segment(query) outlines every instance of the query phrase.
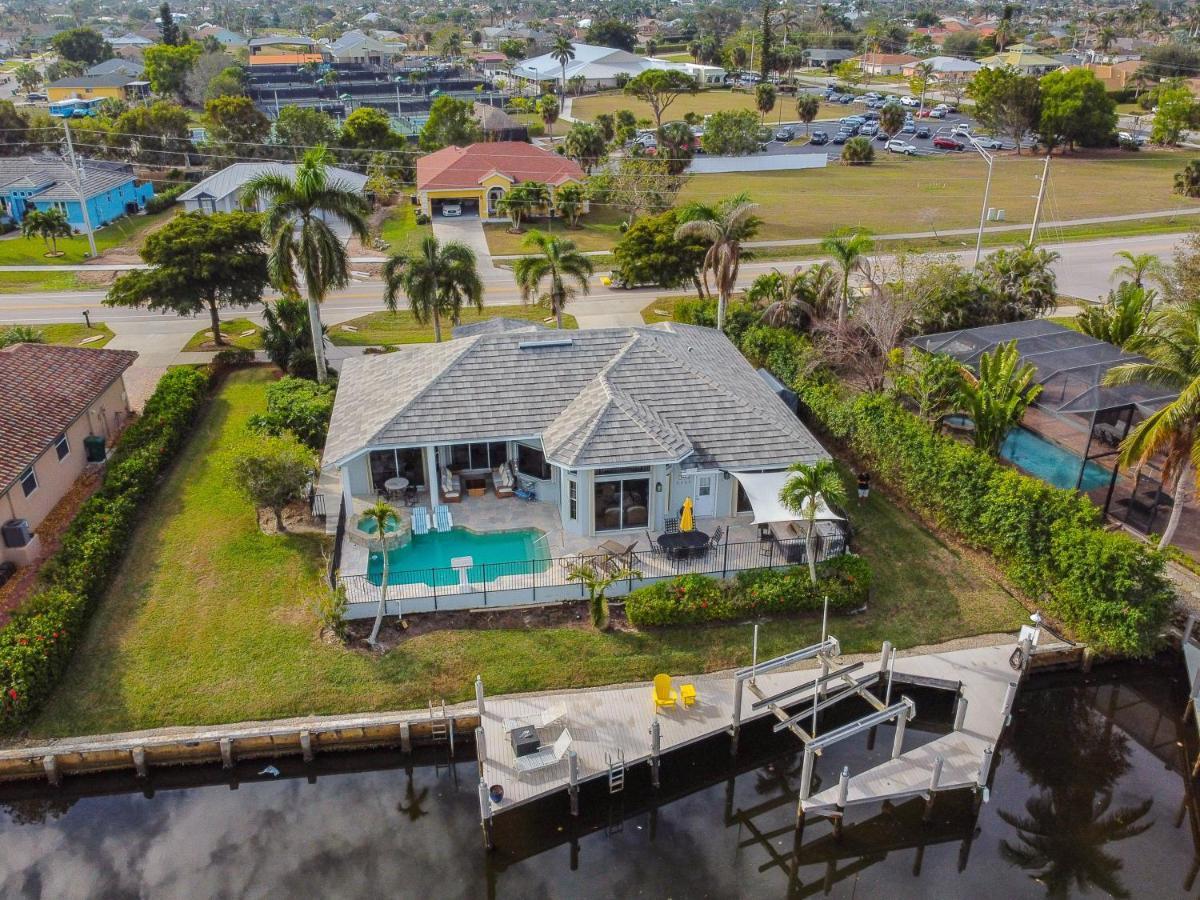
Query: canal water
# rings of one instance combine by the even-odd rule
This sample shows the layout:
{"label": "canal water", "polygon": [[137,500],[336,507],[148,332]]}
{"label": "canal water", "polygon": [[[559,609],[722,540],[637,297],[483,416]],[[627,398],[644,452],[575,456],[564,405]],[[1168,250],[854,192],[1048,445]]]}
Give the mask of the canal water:
{"label": "canal water", "polygon": [[[571,820],[561,797],[497,818],[495,853],[482,851],[473,760],[385,753],[275,762],[281,774],[261,773],[266,763],[240,764],[231,775],[218,769],[156,771],[144,786],[126,777],[68,779],[62,787],[0,785],[0,897],[378,897],[463,898],[783,897],[796,896],[949,898],[1079,896],[1187,897],[1197,895],[1198,829],[1180,719],[1186,694],[1183,673],[1173,662],[1097,669],[1092,675],[1034,677],[1020,695],[1013,727],[997,755],[989,798],[976,813],[968,795],[942,797],[925,823],[923,800],[852,812],[838,841],[826,820],[809,817],[797,855],[794,824],[801,758],[794,739],[759,727],[744,733],[744,756],[732,768],[724,739],[666,758],[661,791],[650,791],[644,772],[632,771],[627,792],[615,800],[594,786],[582,795],[583,816]],[[833,784],[843,764],[855,771],[885,758],[893,742],[890,727],[823,756],[816,769],[822,785]],[[944,733],[950,705],[922,693],[906,747]]]}

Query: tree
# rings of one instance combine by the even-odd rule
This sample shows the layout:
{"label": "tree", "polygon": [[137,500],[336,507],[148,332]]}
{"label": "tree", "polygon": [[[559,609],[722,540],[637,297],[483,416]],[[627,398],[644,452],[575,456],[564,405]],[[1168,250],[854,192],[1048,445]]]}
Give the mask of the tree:
{"label": "tree", "polygon": [[1042,393],[1043,387],[1035,382],[1036,367],[1028,363],[1021,365],[1019,352],[1014,340],[981,355],[978,365],[978,376],[964,369],[959,401],[975,427],[972,433],[974,446],[994,457],[998,456],[1003,442],[1010,430],[1020,422],[1026,409]]}
{"label": "tree", "polygon": [[[514,278],[522,293],[523,302],[545,302],[554,314],[558,329],[563,329],[563,309],[576,293],[576,288],[585,295],[590,292],[589,278],[593,273],[593,265],[590,259],[580,252],[573,241],[552,236],[534,230],[524,239],[523,248],[533,253],[518,258],[513,265]],[[542,292],[542,282],[547,282],[546,290]]]}
{"label": "tree", "polygon": [[248,96],[224,96],[210,101],[205,105],[204,122],[211,141],[221,147],[224,153],[233,158],[250,155],[264,143],[271,130],[270,120],[260,111]]}
{"label": "tree", "polygon": [[1116,252],[1114,256],[1125,261],[1113,269],[1113,276],[1120,276],[1129,280],[1137,287],[1144,287],[1145,280],[1152,278],[1161,281],[1165,275],[1162,262],[1158,256],[1152,253],[1144,253],[1136,254],[1130,251],[1125,250]]}
{"label": "tree", "polygon": [[1076,145],[1088,147],[1107,146],[1112,142],[1117,120],[1114,102],[1094,73],[1086,69],[1073,69],[1051,72],[1040,79],[1041,109],[1038,127],[1039,138],[1048,150],[1064,145],[1072,150]]}
{"label": "tree", "polygon": [[887,102],[879,111],[879,127],[890,136],[898,135],[904,124],[906,115],[904,108],[897,102]]}
{"label": "tree", "polygon": [[317,109],[295,106],[286,106],[281,108],[273,126],[275,143],[294,150],[312,146],[327,146],[335,142],[338,136],[337,124],[331,116]]}
{"label": "tree", "polygon": [[642,578],[642,574],[626,565],[603,569],[588,562],[571,565],[566,575],[566,580],[580,584],[588,594],[589,615],[592,626],[601,631],[609,629],[610,618],[606,592],[612,585],[622,581]]}
{"label": "tree", "polygon": [[762,321],[773,327],[784,327],[799,331],[806,329],[816,320],[825,317],[837,299],[839,281],[831,265],[824,262],[808,268],[797,267],[789,275],[776,270],[757,278],[747,293],[747,300],[763,307]]}
{"label": "tree", "polygon": [[365,510],[364,515],[365,519],[373,524],[378,543],[378,552],[382,562],[382,569],[377,614],[367,643],[373,647],[377,644],[379,633],[386,608],[386,601],[389,584],[388,534],[398,529],[395,511],[384,499],[377,499],[375,503]]}
{"label": "tree", "polygon": [[1174,192],[1190,198],[1200,197],[1200,160],[1192,160],[1179,172],[1174,176]]}
{"label": "tree", "polygon": [[98,32],[86,27],[79,27],[58,33],[50,40],[50,45],[62,59],[87,66],[91,66],[113,57],[114,53],[112,47]]}
{"label": "tree", "polygon": [[678,176],[685,172],[694,158],[695,137],[690,127],[685,122],[668,122],[659,128],[657,134],[658,145],[656,157],[662,161],[670,174]]}
{"label": "tree", "polygon": [[567,90],[567,79],[566,72],[568,63],[575,59],[575,50],[569,38],[558,35],[549,53],[551,58],[560,63],[562,71],[562,92],[565,97]]}
{"label": "tree", "polygon": [[762,221],[755,215],[758,205],[749,201],[748,195],[740,194],[725,200],[715,207],[692,205],[682,211],[682,223],[677,227],[675,235],[677,240],[697,238],[710,244],[701,268],[704,283],[707,290],[709,272],[713,274],[718,295],[717,328],[723,332],[729,299],[737,281],[743,241],[752,239]]}
{"label": "tree", "polygon": [[267,280],[267,257],[262,245],[261,227],[258,215],[242,212],[208,214],[197,212],[176,216],[165,226],[147,237],[139,253],[150,268],[127,272],[114,282],[104,301],[106,305],[172,311],[184,317],[204,312],[209,313],[214,345],[227,345],[220,326],[220,309],[224,307],[246,307],[259,303]]}
{"label": "tree", "polygon": [[670,209],[657,215],[640,217],[629,227],[612,250],[615,261],[614,274],[627,285],[651,284],[670,289],[689,282],[695,286],[698,295],[703,296],[703,287],[699,273],[709,246],[703,239],[696,237],[677,239],[676,230],[681,221],[676,210]]}
{"label": "tree", "polygon": [[1123,364],[1110,369],[1103,380],[1107,386],[1145,382],[1179,394],[1176,398],[1141,421],[1121,444],[1119,461],[1125,466],[1141,466],[1160,454],[1163,458],[1163,484],[1172,483],[1173,503],[1168,521],[1158,545],[1160,551],[1170,545],[1178,528],[1189,490],[1195,491],[1195,473],[1200,467],[1200,300],[1193,296],[1187,302],[1169,305],[1156,313],[1148,331],[1129,342],[1126,349],[1149,358],[1148,362]]}
{"label": "tree", "polygon": [[985,257],[978,270],[977,277],[994,293],[999,321],[1016,321],[1040,317],[1055,307],[1057,300],[1056,278],[1052,266],[1059,258],[1059,254],[1039,248],[1027,247],[1017,250],[999,250]]}
{"label": "tree", "polygon": [[1015,142],[1019,155],[1021,143],[1027,133],[1039,126],[1041,111],[1041,92],[1038,79],[1007,68],[984,68],[977,71],[967,87],[967,94],[975,101],[975,115],[979,122],[994,134],[1006,136]]}
{"label": "tree", "polygon": [[578,228],[578,220],[583,211],[587,195],[585,188],[581,185],[569,182],[560,186],[554,194],[554,203],[557,210],[567,221],[568,228]]}
{"label": "tree", "polygon": [[467,146],[482,139],[482,131],[474,116],[473,105],[469,102],[444,95],[436,98],[431,105],[429,116],[420,134],[419,143],[422,150],[431,151],[447,146]]}
{"label": "tree", "polygon": [[797,98],[796,105],[797,116],[806,125],[806,133],[810,133],[811,129],[811,124],[818,114],[820,107],[820,101],[816,95],[809,93],[803,93]]}
{"label": "tree", "polygon": [[465,303],[469,303],[481,311],[483,306],[483,284],[478,274],[474,252],[464,244],[457,242],[440,243],[432,234],[423,238],[420,248],[409,255],[394,254],[385,262],[382,274],[385,286],[384,304],[391,311],[395,313],[401,289],[407,295],[414,318],[421,324],[433,323],[435,342],[441,342],[441,322],[443,315],[457,324]]}
{"label": "tree", "polygon": [[931,63],[923,62],[913,65],[913,75],[909,78],[908,85],[911,93],[919,98],[919,109],[923,109],[925,104],[925,96],[932,82],[934,67]]}
{"label": "tree", "polygon": [[940,426],[942,419],[955,410],[962,379],[961,364],[947,354],[910,350],[893,352],[889,372],[895,393],[908,399],[915,408],[917,415],[934,428]]}
{"label": "tree", "polygon": [[614,48],[632,52],[636,44],[636,31],[632,26],[615,18],[595,18],[587,30],[585,40],[588,44]]}
{"label": "tree", "polygon": [[285,436],[256,435],[237,448],[231,463],[231,472],[235,486],[257,508],[269,508],[274,515],[277,532],[286,533],[282,512],[287,505],[304,499],[318,471],[314,453],[294,438]]}
{"label": "tree", "polygon": [[708,119],[701,142],[705,154],[735,156],[752,154],[758,150],[757,132],[760,124],[751,110],[738,110],[736,111],[722,111],[715,113]]}
{"label": "tree", "polygon": [[177,46],[185,42],[185,39],[173,18],[169,3],[163,2],[159,8],[159,25],[162,45]]}
{"label": "tree", "polygon": [[527,44],[523,41],[516,39],[506,39],[500,43],[498,49],[502,53],[510,60],[520,60],[525,58],[527,54]]}
{"label": "tree", "polygon": [[978,32],[967,30],[947,34],[942,46],[942,52],[947,55],[971,58],[978,55],[980,48],[980,38]]}
{"label": "tree", "polygon": [[510,233],[520,233],[520,226],[522,219],[549,205],[550,193],[548,186],[542,183],[533,181],[524,181],[513,186],[501,197],[497,204],[497,209],[510,218],[511,226]]}
{"label": "tree", "polygon": [[176,104],[166,101],[159,101],[147,106],[133,107],[120,115],[114,124],[111,142],[114,147],[124,150],[138,162],[159,166],[187,164],[187,155],[192,148],[190,133],[192,123],[187,111]]}
{"label": "tree", "polygon": [[65,212],[61,208],[52,207],[45,210],[29,209],[25,214],[21,223],[22,235],[27,238],[38,237],[42,238],[48,249],[44,255],[48,257],[56,257],[63,254],[57,250],[57,239],[71,236],[72,230]]}
{"label": "tree", "polygon": [[289,375],[311,380],[316,378],[316,372],[307,302],[295,295],[283,295],[272,303],[264,304],[262,312],[264,323],[262,338],[263,348],[271,362]]}
{"label": "tree", "polygon": [[[246,94],[245,72],[240,66],[226,66],[210,78],[208,74],[208,66],[228,61],[228,56],[222,52],[218,54],[210,53],[200,58],[188,78],[188,88],[189,96],[210,100],[225,96],[241,96]],[[287,107],[284,109],[295,109],[298,107]]]}
{"label": "tree", "polygon": [[13,77],[18,86],[22,88],[27,93],[34,90],[42,81],[42,74],[35,66],[27,62],[23,62],[16,66],[12,72]]}
{"label": "tree", "polygon": [[1149,48],[1143,56],[1143,64],[1140,70],[1152,81],[1177,78],[1193,78],[1200,69],[1200,52],[1192,47],[1174,43],[1166,43]]}
{"label": "tree", "polygon": [[[310,379],[288,375],[268,386],[266,393],[267,412],[251,416],[247,425],[253,430],[277,436],[290,434],[314,452],[320,453],[325,443],[334,404],[335,389],[333,385],[320,385]],[[302,315],[305,311],[303,301],[291,300],[295,306]]]}
{"label": "tree", "polygon": [[[371,153],[394,149],[402,143],[403,139],[392,130],[390,118],[381,110],[370,107],[360,107],[349,114],[343,124],[338,140],[339,146],[352,151],[359,151],[354,155],[361,157],[365,161]],[[439,97],[434,101],[435,105],[443,99],[452,99]]]}
{"label": "tree", "polygon": [[1155,297],[1155,292],[1127,280],[1121,283],[1115,291],[1110,291],[1106,302],[1100,306],[1089,306],[1076,315],[1075,320],[1079,331],[1121,348],[1145,332]]}
{"label": "tree", "polygon": [[755,85],[755,106],[760,114],[760,122],[765,121],[765,116],[774,109],[777,95],[775,85],[765,81]]}
{"label": "tree", "polygon": [[869,255],[874,248],[873,240],[869,233],[861,229],[840,229],[822,239],[820,246],[822,251],[832,256],[841,276],[841,285],[838,299],[837,324],[840,331],[844,326],[849,312],[850,302],[850,278],[856,272],[862,272]]}
{"label": "tree", "polygon": [[462,36],[457,32],[452,32],[443,40],[442,47],[442,56],[452,59],[461,55],[462,51]]}
{"label": "tree", "polygon": [[866,77],[865,73],[861,66],[857,62],[847,59],[836,66],[834,70],[834,74],[836,78],[848,87],[852,88],[862,84]]}
{"label": "tree", "polygon": [[873,163],[875,155],[874,147],[867,137],[857,136],[848,139],[842,148],[841,160],[844,165],[869,165]]}
{"label": "tree", "polygon": [[696,80],[682,71],[671,69],[647,69],[630,80],[624,87],[624,93],[641,100],[650,106],[657,128],[661,128],[663,115],[668,108],[681,96],[688,94],[693,95],[697,93],[699,86]]}
{"label": "tree", "polygon": [[559,101],[552,95],[548,94],[541,97],[537,103],[537,111],[547,129],[547,133],[553,135],[553,125],[558,119],[560,111]]}
{"label": "tree", "polygon": [[1151,132],[1151,140],[1157,143],[1170,146],[1178,144],[1183,133],[1195,120],[1197,112],[1197,105],[1189,89],[1181,84],[1165,87],[1159,91],[1157,105]]}
{"label": "tree", "polygon": [[812,464],[798,462],[791,465],[788,470],[789,476],[779,493],[779,501],[787,509],[800,517],[806,523],[806,553],[812,585],[818,583],[816,564],[815,525],[822,506],[836,505],[844,502],[846,495],[844,484],[833,462],[826,458]]}
{"label": "tree", "polygon": [[570,126],[563,144],[565,155],[575,160],[586,173],[590,173],[604,156],[607,143],[599,126],[585,122],[577,121]]}
{"label": "tree", "polygon": [[586,76],[582,74],[578,74],[569,78],[567,83],[571,93],[578,96],[583,94],[586,86],[587,80]]}
{"label": "tree", "polygon": [[[26,152],[26,146],[30,133],[30,124],[26,117],[20,114],[11,100],[0,100],[0,156],[21,155]],[[48,137],[48,133],[36,132]]]}
{"label": "tree", "polygon": [[194,42],[177,46],[161,44],[147,47],[144,53],[145,76],[154,92],[162,96],[174,96],[185,103],[189,100],[187,83],[189,74],[202,52],[200,45]]}
{"label": "tree", "polygon": [[349,261],[344,245],[326,219],[340,219],[359,240],[366,240],[369,235],[367,220],[369,205],[361,195],[329,179],[327,165],[332,160],[327,150],[319,147],[306,152],[293,177],[271,172],[261,174],[247,181],[242,194],[244,202],[255,203],[261,198],[269,206],[263,220],[263,236],[269,247],[268,273],[278,290],[298,293],[302,282],[307,298],[317,380],[323,384],[327,379],[319,305],[330,289],[344,287],[350,279]]}

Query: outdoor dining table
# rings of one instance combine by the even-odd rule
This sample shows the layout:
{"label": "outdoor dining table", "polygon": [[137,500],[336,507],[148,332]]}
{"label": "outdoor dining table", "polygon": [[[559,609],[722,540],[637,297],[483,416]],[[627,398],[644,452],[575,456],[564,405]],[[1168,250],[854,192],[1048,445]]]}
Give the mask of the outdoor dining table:
{"label": "outdoor dining table", "polygon": [[679,556],[688,557],[697,555],[708,545],[709,537],[707,533],[695,530],[662,534],[657,540],[660,547],[670,556]]}
{"label": "outdoor dining table", "polygon": [[389,497],[393,497],[397,494],[405,490],[409,485],[409,480],[404,477],[391,477],[384,481],[384,489],[388,492]]}

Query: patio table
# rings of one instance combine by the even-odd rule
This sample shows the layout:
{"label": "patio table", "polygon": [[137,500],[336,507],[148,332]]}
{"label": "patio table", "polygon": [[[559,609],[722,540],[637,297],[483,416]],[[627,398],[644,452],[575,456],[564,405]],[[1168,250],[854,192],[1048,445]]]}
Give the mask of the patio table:
{"label": "patio table", "polygon": [[687,557],[697,555],[706,547],[709,541],[709,535],[703,531],[693,530],[662,534],[657,540],[660,547],[670,556],[680,555]]}
{"label": "patio table", "polygon": [[409,480],[404,477],[390,477],[384,483],[384,487],[389,493],[394,492],[402,491],[409,486]]}

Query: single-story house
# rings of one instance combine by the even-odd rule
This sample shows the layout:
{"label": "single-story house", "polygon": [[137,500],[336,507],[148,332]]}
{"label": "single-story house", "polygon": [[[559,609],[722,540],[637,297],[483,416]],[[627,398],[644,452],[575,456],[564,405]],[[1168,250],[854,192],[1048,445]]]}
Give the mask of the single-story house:
{"label": "single-story house", "polygon": [[153,44],[153,41],[132,31],[116,37],[108,38],[108,43],[116,50],[120,50],[124,48],[132,48],[143,49]]}
{"label": "single-story house", "polygon": [[436,506],[455,499],[464,483],[499,486],[515,473],[541,503],[551,505],[564,533],[585,536],[625,531],[634,537],[662,529],[689,496],[699,520],[735,516],[757,508],[736,477],[738,473],[774,472],[781,481],[789,464],[827,459],[828,454],[725,336],[711,328],[666,323],[654,326],[618,327],[559,332],[491,331],[436,344],[408,345],[391,354],[349,358],[343,365],[322,462],[323,484],[339,484],[346,515],[376,496],[388,479],[403,478],[423,494],[419,502]]}
{"label": "single-story house", "polygon": [[907,54],[869,53],[852,58],[867,75],[887,76],[898,75],[905,66],[918,62],[920,58]]}
{"label": "single-story house", "polygon": [[[270,162],[246,162],[233,164],[206,178],[183,193],[178,198],[187,212],[230,212],[246,208],[242,200],[243,187],[253,178],[263,173],[274,173],[294,177],[298,165],[292,163]],[[329,167],[327,171],[330,183],[361,193],[365,190],[367,179],[365,175],[336,167]],[[256,207],[259,212],[266,210],[265,201],[260,200]]]}
{"label": "single-story house", "polygon": [[822,66],[828,69],[843,61],[851,58],[855,55],[854,51],[842,49],[833,49],[812,48],[802,51],[801,58],[809,65],[814,67]]}
{"label": "single-story house", "polygon": [[140,75],[128,74],[122,71],[117,71],[110,74],[73,76],[64,78],[46,84],[46,93],[49,101],[54,102],[72,99],[86,99],[109,98],[125,102],[138,100],[149,96],[149,83]]}
{"label": "single-story house", "polygon": [[119,57],[114,57],[89,67],[85,72],[86,76],[126,75],[132,78],[143,79],[145,67],[142,61],[126,59]]}
{"label": "single-story house", "polygon": [[528,127],[500,108],[476,101],[473,105],[473,118],[480,124],[486,141],[528,141]]}
{"label": "single-story house", "polygon": [[394,43],[386,43],[357,30],[350,30],[326,46],[325,51],[334,62],[345,63],[356,63],[362,65],[381,65],[404,53],[404,47]]}
{"label": "single-story house", "polygon": [[122,375],[138,357],[135,352],[21,343],[0,350],[0,384],[4,384],[5,402],[0,403],[0,562],[9,561],[22,565],[35,561],[42,553],[36,530],[89,464],[99,463],[127,420],[130,410]]}
{"label": "single-story house", "polygon": [[1093,72],[1097,79],[1103,83],[1107,91],[1120,91],[1132,86],[1136,74],[1145,64],[1140,60],[1128,60],[1113,64],[1087,63],[1082,66]]}
{"label": "single-story house", "polygon": [[510,40],[520,41],[533,51],[548,48],[553,45],[556,35],[552,32],[530,28],[520,23],[510,22],[495,26],[488,26],[481,29],[481,46],[486,49],[498,50],[501,44]]}
{"label": "single-story house", "polygon": [[[702,66],[692,63],[681,63],[641,56],[624,50],[581,43],[573,43],[575,58],[566,62],[566,80],[582,76],[585,89],[594,90],[614,87],[619,76],[634,77],[644,71],[652,69],[672,69],[684,72],[705,83],[719,83],[724,77],[724,70],[718,67]],[[517,63],[512,69],[510,77],[519,83],[533,84],[539,87],[561,83],[563,75],[563,65],[548,53]]]}
{"label": "single-story house", "polygon": [[[14,157],[0,157],[0,215],[6,215],[19,223],[30,208],[41,210],[57,208],[65,212],[69,223],[75,230],[83,230],[85,225],[79,190],[74,173],[68,164],[57,156],[46,154],[36,156]],[[154,195],[153,184],[136,180],[132,165],[113,161],[79,158],[82,192],[86,199],[91,227],[97,228],[144,208],[147,200]]]}
{"label": "single-story house", "polygon": [[938,82],[967,81],[982,67],[974,61],[951,56],[934,56],[917,60],[902,67],[901,74],[907,77],[911,77],[917,74],[920,66],[928,66],[931,80]]}
{"label": "single-story house", "polygon": [[196,30],[195,37],[200,40],[209,37],[213,37],[225,47],[239,47],[248,46],[248,40],[245,36],[226,28],[216,25],[205,23]]}
{"label": "single-story house", "polygon": [[981,66],[987,68],[1012,68],[1024,75],[1044,75],[1061,67],[1061,63],[1057,60],[1028,49],[1010,49],[1005,52],[982,58],[978,61]]}
{"label": "single-story house", "polygon": [[416,187],[421,209],[430,216],[445,203],[457,203],[469,212],[477,212],[483,220],[506,218],[498,209],[498,202],[514,184],[531,181],[549,185],[552,199],[560,187],[569,183],[584,185],[586,178],[583,170],[571,159],[524,142],[501,141],[472,144],[466,147],[450,146],[418,158],[416,169]]}

